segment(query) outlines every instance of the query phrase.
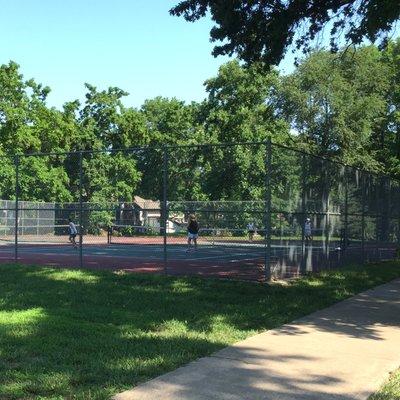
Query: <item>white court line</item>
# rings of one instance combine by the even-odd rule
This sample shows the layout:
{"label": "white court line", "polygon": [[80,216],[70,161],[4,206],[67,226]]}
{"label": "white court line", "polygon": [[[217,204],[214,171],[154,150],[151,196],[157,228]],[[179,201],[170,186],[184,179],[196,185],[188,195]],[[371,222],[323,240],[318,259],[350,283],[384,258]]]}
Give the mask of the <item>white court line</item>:
{"label": "white court line", "polygon": [[[61,258],[65,256],[74,256],[79,257],[79,251],[78,253],[74,252],[70,253],[65,252],[63,253],[48,253],[44,252],[22,251],[24,252],[19,251],[19,258],[24,257],[24,255],[27,256],[34,254],[38,256],[58,256]],[[104,258],[126,259],[130,260],[139,258],[140,260],[144,260],[143,256],[137,255],[125,256],[127,255],[98,255],[92,253],[88,254],[83,253],[83,258],[92,256]],[[151,256],[146,256],[145,259],[154,260],[158,260],[161,258],[157,257]]]}
{"label": "white court line", "polygon": [[[264,256],[264,253],[258,254],[251,258],[234,260],[229,259],[233,256],[236,257],[245,256],[249,253],[236,253],[232,255],[226,254],[222,254],[211,256],[200,257],[190,258],[190,253],[188,253],[188,257],[181,259],[176,259],[179,261],[194,261],[198,260],[219,259],[226,259],[230,262],[244,261],[249,260],[256,259]],[[75,252],[52,253],[46,252],[29,251],[25,251],[19,252],[19,256],[22,257],[27,253],[30,254],[35,254],[39,256],[60,256],[60,258],[63,256],[74,256],[79,257],[79,253]],[[125,259],[129,260],[138,258],[139,256],[141,260],[143,256],[137,255],[132,255],[128,256],[124,255],[112,255],[91,253],[87,254],[83,254],[83,258],[93,256],[104,258],[112,258]],[[150,255],[144,258],[154,260],[159,260],[159,257],[155,257]],[[174,259],[172,257],[171,261]]]}
{"label": "white court line", "polygon": [[[218,259],[224,259],[229,263],[246,261],[250,261],[255,259],[262,258],[265,254],[259,254],[261,255],[250,258],[232,259],[228,256],[223,255],[211,257],[201,257],[191,258],[177,259],[171,258],[170,261],[180,261],[195,262],[199,260]],[[138,256],[123,256],[107,255],[103,255],[87,254],[86,256],[94,256],[104,258],[110,258],[128,260],[133,260],[138,259]],[[30,254],[36,254],[39,256],[57,256],[57,253],[45,253],[41,252],[39,253],[27,252]],[[72,253],[62,253],[58,255],[60,256],[60,262],[63,256],[74,256],[74,255],[78,258],[80,254]],[[154,261],[160,260],[160,257],[155,257],[149,256],[144,259]],[[238,256],[247,255],[247,252],[242,254],[235,254],[236,258]],[[18,258],[24,258],[24,253],[20,253]],[[139,256],[139,260],[143,260],[143,258]],[[0,257],[7,259],[10,257]],[[85,258],[85,254],[82,256]]]}
{"label": "white court line", "polygon": [[[243,256],[250,255],[247,253],[236,253],[232,255],[227,255],[223,254],[212,256],[201,257],[189,258],[191,257],[186,258],[186,260],[190,261],[203,260],[219,258],[218,259],[224,258],[227,259],[232,257],[232,256],[236,257],[239,256]],[[250,258],[251,259],[259,258],[264,256],[265,254],[266,253],[262,253],[260,254],[255,254],[254,257]],[[246,259],[240,259],[238,260],[232,260],[235,261],[241,261]]]}

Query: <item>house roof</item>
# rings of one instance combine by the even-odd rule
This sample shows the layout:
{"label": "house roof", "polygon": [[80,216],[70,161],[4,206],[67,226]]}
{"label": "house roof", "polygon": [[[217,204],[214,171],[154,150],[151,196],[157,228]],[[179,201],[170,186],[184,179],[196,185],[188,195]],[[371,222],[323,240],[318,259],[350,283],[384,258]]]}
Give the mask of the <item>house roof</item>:
{"label": "house roof", "polygon": [[160,208],[160,201],[156,201],[142,198],[143,197],[138,196],[134,196],[134,202],[137,206],[143,210],[159,210]]}

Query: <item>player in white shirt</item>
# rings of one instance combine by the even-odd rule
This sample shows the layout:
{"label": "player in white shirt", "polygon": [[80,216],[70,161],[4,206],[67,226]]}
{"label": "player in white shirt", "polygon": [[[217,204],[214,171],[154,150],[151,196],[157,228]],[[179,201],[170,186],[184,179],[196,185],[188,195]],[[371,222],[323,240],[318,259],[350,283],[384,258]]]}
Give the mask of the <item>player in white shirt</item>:
{"label": "player in white shirt", "polygon": [[304,226],[304,236],[306,244],[307,244],[312,241],[312,226],[310,218],[306,218],[306,220]]}
{"label": "player in white shirt", "polygon": [[251,242],[253,241],[254,235],[256,231],[255,223],[251,222],[247,225],[247,228],[249,240]]}
{"label": "player in white shirt", "polygon": [[69,240],[74,246],[74,248],[77,248],[77,244],[75,239],[77,235],[78,232],[76,226],[72,220],[70,218],[69,220]]}

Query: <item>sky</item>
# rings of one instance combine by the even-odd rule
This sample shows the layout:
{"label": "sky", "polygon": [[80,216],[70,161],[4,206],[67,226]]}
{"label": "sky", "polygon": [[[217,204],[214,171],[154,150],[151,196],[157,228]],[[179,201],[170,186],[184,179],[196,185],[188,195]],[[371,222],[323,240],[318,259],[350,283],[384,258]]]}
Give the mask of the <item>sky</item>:
{"label": "sky", "polygon": [[228,61],[227,57],[214,58],[211,54],[213,45],[209,40],[209,32],[213,22],[208,18],[191,24],[182,18],[170,16],[168,11],[179,0],[67,0],[0,0],[0,65],[13,60],[19,64],[25,79],[33,78],[37,81],[52,88],[47,104],[59,108],[67,101],[77,99],[84,100],[84,83],[88,82],[101,90],[114,85],[130,93],[123,101],[126,106],[140,107],[145,100],[156,96],[173,97],[189,102],[202,100],[205,96],[203,84],[206,79],[216,75],[221,64]]}
{"label": "sky", "polygon": [[[78,99],[83,101],[85,93],[84,82],[89,83],[102,90],[114,85],[128,92],[129,96],[124,99],[125,106],[140,107],[145,100],[158,96],[175,97],[186,102],[201,101],[206,95],[203,84],[206,79],[216,76],[219,66],[228,61],[228,57],[214,58],[211,54],[214,44],[210,43],[209,32],[213,24],[209,16],[194,23],[186,22],[183,18],[170,16],[168,10],[180,0],[0,0],[0,65],[13,60],[19,64],[25,79],[34,78],[36,82],[49,86],[52,91],[48,98],[48,105],[60,108],[67,101]],[[293,56],[290,51],[279,67],[284,74],[293,71]]]}
{"label": "sky", "polygon": [[[84,83],[89,83],[102,90],[114,85],[130,93],[123,101],[126,106],[140,107],[145,100],[158,96],[175,97],[186,102],[199,101],[206,97],[203,83],[207,79],[217,75],[219,66],[228,61],[228,57],[215,58],[210,54],[214,45],[209,39],[209,32],[213,24],[209,16],[191,24],[180,17],[169,16],[169,9],[180,1],[177,0],[0,0],[0,65],[13,60],[19,64],[25,79],[33,78],[37,82],[48,86],[52,89],[47,103],[60,109],[65,102],[77,99],[84,101],[85,90]],[[293,69],[294,56],[289,52],[278,68],[284,73],[290,73]]]}

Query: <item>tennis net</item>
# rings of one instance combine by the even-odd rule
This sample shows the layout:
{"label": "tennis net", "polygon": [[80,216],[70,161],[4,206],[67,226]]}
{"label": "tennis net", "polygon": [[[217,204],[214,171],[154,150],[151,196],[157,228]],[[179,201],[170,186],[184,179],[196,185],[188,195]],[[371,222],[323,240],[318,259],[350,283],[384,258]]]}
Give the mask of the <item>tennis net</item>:
{"label": "tennis net", "polygon": [[[18,236],[18,242],[53,243],[68,243],[69,229],[69,225],[32,225],[30,226],[19,226],[17,230]],[[15,226],[0,226],[0,240],[4,242],[15,242]],[[78,232],[79,230],[79,226],[77,226]]]}
{"label": "tennis net", "polygon": [[[265,230],[258,230],[251,237],[246,229],[228,228],[222,228],[208,227],[206,228],[200,228],[197,241],[199,245],[207,245],[211,246],[216,245],[244,245],[248,244],[257,245],[265,245]],[[161,244],[163,241],[163,229],[159,227],[149,226],[119,225],[114,225],[109,227],[108,232],[108,244]],[[167,243],[172,244],[177,244],[186,243],[187,239],[187,231],[185,226],[178,229],[167,229]]]}
{"label": "tennis net", "polygon": [[134,225],[127,225],[117,224],[108,227],[107,234],[107,240],[109,244],[139,244],[137,243],[145,244],[146,242],[151,243],[153,242],[152,238],[160,238],[162,235],[162,229],[159,227],[150,226]]}

